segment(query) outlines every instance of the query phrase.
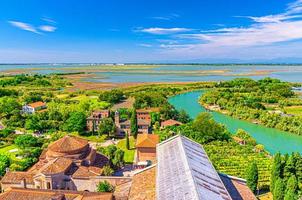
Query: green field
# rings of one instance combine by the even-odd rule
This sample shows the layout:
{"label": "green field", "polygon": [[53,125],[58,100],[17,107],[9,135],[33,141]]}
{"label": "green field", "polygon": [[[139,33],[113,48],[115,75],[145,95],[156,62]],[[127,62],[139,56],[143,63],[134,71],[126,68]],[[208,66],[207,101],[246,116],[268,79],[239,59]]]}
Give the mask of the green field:
{"label": "green field", "polygon": [[117,145],[117,147],[121,149],[125,152],[124,159],[126,163],[133,163],[134,159],[135,151],[135,139],[132,137],[130,137],[130,149],[129,151],[126,147],[126,139],[121,140]]}
{"label": "green field", "polygon": [[[20,159],[16,158],[16,156],[19,152],[20,151],[17,146],[15,145],[11,145],[1,148],[0,149],[0,154],[4,154],[10,156],[10,158],[14,161],[20,161]],[[18,149],[18,151],[10,152],[11,151],[15,149]]]}
{"label": "green field", "polygon": [[297,116],[302,116],[302,106],[288,106],[290,107],[285,107],[284,110],[285,110],[287,114],[291,114]]}
{"label": "green field", "polygon": [[241,178],[246,179],[246,170],[250,164],[254,161],[256,162],[259,170],[259,183],[258,188],[264,188],[268,187],[270,178],[271,159],[264,153],[256,153],[253,151],[253,147],[249,146],[242,146],[234,142],[226,142],[216,141],[209,144],[204,145],[204,147],[215,167],[219,172],[234,176]]}

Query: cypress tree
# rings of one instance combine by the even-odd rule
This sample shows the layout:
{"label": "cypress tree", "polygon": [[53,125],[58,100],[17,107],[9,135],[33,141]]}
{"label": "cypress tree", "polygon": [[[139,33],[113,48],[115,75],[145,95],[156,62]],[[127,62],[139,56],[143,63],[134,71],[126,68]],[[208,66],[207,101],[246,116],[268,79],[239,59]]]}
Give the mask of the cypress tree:
{"label": "cypress tree", "polygon": [[295,200],[296,198],[298,187],[298,183],[296,178],[293,174],[288,180],[286,188],[286,194],[284,198],[286,200]]}
{"label": "cypress tree", "polygon": [[256,163],[254,161],[249,167],[247,171],[247,186],[254,192],[252,193],[256,193],[257,189],[258,181],[258,168]]}
{"label": "cypress tree", "polygon": [[136,109],[133,109],[131,117],[131,133],[134,137],[135,139],[137,136],[138,131],[137,120],[136,113]]}
{"label": "cypress tree", "polygon": [[281,178],[277,178],[275,182],[275,187],[273,191],[273,200],[284,200],[285,187],[282,179]]}
{"label": "cypress tree", "polygon": [[287,180],[293,175],[295,175],[295,166],[296,162],[295,155],[293,154],[291,155],[290,155],[286,162],[284,169],[284,176],[285,180]]}
{"label": "cypress tree", "polygon": [[271,174],[270,181],[270,191],[273,192],[275,187],[275,183],[277,179],[281,177],[282,168],[281,159],[281,155],[280,153],[276,153],[274,157],[274,161],[273,162]]}
{"label": "cypress tree", "polygon": [[129,151],[130,148],[129,135],[130,134],[126,133],[126,147]]}

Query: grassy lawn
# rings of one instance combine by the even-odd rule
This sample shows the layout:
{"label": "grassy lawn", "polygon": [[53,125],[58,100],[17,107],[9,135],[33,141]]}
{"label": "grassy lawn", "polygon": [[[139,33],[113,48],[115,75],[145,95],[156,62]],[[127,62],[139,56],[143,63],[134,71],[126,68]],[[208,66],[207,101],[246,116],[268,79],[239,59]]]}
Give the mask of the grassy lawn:
{"label": "grassy lawn", "polygon": [[288,106],[290,107],[285,107],[284,110],[285,110],[287,114],[292,114],[296,116],[302,116],[302,106]]}
{"label": "grassy lawn", "polygon": [[135,151],[135,139],[132,137],[130,137],[130,149],[129,151],[126,147],[126,139],[121,140],[117,145],[117,147],[121,149],[125,152],[124,159],[126,163],[133,163]]}
{"label": "grassy lawn", "polygon": [[[7,147],[0,148],[0,154],[4,154],[10,156],[10,158],[14,161],[21,161],[17,158],[16,157],[16,156],[20,150],[18,148],[16,145],[8,145],[10,146],[5,146]],[[11,150],[15,150],[13,149],[18,149],[18,151],[10,152]]]}

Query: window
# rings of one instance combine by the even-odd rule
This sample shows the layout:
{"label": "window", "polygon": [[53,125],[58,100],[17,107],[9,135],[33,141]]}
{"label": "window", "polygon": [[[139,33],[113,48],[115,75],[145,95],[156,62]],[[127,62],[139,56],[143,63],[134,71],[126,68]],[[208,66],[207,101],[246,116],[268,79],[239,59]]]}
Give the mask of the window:
{"label": "window", "polygon": [[51,185],[50,182],[47,182],[47,189],[51,189]]}

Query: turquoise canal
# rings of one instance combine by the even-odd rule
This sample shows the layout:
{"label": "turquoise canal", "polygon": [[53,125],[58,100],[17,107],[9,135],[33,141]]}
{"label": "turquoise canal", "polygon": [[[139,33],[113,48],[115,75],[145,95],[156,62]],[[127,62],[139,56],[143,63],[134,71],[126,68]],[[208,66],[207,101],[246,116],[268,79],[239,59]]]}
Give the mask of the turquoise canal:
{"label": "turquoise canal", "polygon": [[[291,134],[287,132],[281,131],[274,129],[251,123],[246,121],[235,119],[229,116],[216,112],[212,112],[214,119],[218,122],[225,124],[228,129],[234,134],[238,129],[242,129],[250,133],[251,136],[256,139],[257,143],[263,144],[268,152],[272,154],[278,152],[285,153],[298,152],[302,153],[302,136]],[[204,92],[200,91],[195,91],[182,94],[169,98],[169,102],[178,110],[183,109],[194,119],[200,112],[204,112],[205,110],[198,102],[198,98]]]}

